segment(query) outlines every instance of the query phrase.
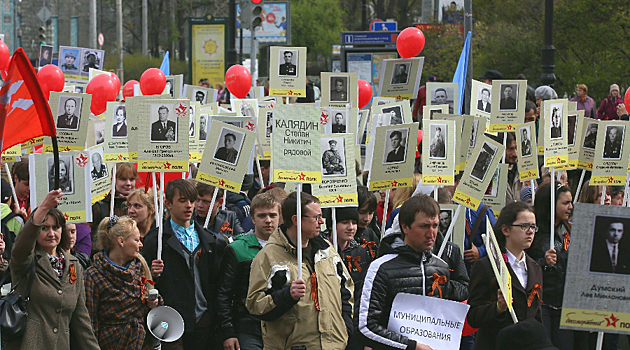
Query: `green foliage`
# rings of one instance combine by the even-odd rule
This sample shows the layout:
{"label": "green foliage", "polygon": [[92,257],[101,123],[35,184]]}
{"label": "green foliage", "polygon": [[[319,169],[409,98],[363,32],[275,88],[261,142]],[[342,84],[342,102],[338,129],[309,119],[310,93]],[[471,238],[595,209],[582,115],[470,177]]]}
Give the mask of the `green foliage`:
{"label": "green foliage", "polygon": [[446,35],[442,33],[430,32],[425,33],[425,46],[420,55],[425,57],[424,66],[422,76],[422,85],[430,75],[435,75],[440,82],[450,82],[456,69],[463,45],[464,41],[464,37],[460,35]]}
{"label": "green foliage", "polygon": [[[162,58],[151,57],[139,54],[135,54],[133,55],[125,55],[123,59],[124,76],[125,82],[131,80],[135,80],[139,81],[143,72],[152,67],[159,68],[162,62]],[[184,74],[184,82],[187,78],[188,63],[184,61],[177,61],[170,59],[170,69],[171,75]],[[117,65],[117,54],[114,52],[107,52],[105,55],[104,70],[115,70]]]}
{"label": "green foliage", "polygon": [[303,46],[308,48],[310,57],[314,60],[317,54],[327,57],[332,53],[332,45],[338,45],[340,40],[340,33],[343,29],[342,16],[342,12],[338,0],[291,0],[291,33],[293,46]]}

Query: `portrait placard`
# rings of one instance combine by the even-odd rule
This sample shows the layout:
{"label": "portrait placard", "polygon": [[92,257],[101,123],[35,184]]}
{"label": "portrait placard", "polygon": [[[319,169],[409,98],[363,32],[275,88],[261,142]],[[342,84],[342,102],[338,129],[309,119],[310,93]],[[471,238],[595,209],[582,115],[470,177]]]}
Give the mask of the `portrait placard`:
{"label": "portrait placard", "polygon": [[517,125],[524,123],[526,98],[527,84],[527,80],[492,80],[491,98],[492,104],[496,108],[492,108],[490,118],[490,131],[495,132],[514,131]]}
{"label": "portrait placard", "polygon": [[474,116],[483,117],[489,119],[491,114],[492,100],[492,85],[481,82],[473,79],[472,82],[471,92],[470,107],[470,114]]}
{"label": "portrait placard", "polygon": [[38,59],[38,68],[40,68],[44,66],[52,63],[53,53],[53,46],[47,45],[40,45],[40,49]]}
{"label": "portrait placard", "polygon": [[92,147],[96,145],[102,145],[105,140],[105,127],[106,121],[105,114],[103,114],[96,116],[92,114],[88,121],[88,130],[86,140],[86,148]]}
{"label": "portrait placard", "polygon": [[277,102],[277,97],[269,96],[264,96],[266,97],[261,97],[257,98],[258,102],[258,108],[265,108],[272,109],[273,107]]}
{"label": "portrait placard", "polygon": [[[57,140],[60,151],[84,150],[88,131],[88,123],[90,115],[90,109],[92,94],[80,94],[57,92],[51,91],[49,103],[52,112],[57,132]],[[52,141],[50,137],[45,137],[44,140],[43,152],[53,152]]]}
{"label": "portrait placard", "polygon": [[127,107],[124,102],[107,102],[107,108],[105,113],[104,142],[103,148],[104,152],[104,163],[115,162],[125,162],[129,161],[128,129],[129,125],[127,121]]}
{"label": "portrait placard", "polygon": [[414,57],[416,58],[386,59],[382,60],[381,68],[382,66],[379,84],[379,96],[396,98],[396,100],[407,100],[416,98],[418,92],[424,61],[424,57]]}
{"label": "portrait placard", "polygon": [[321,107],[322,111],[321,118],[320,118],[323,128],[324,126],[323,133],[328,134],[347,133],[356,129],[358,108],[351,108],[349,103],[343,108]]}
{"label": "portrait placard", "polygon": [[237,193],[240,192],[243,178],[247,170],[250,157],[251,149],[253,149],[256,137],[256,133],[233,125],[218,121],[213,121],[210,127],[208,140],[212,141],[206,143],[204,153],[197,176],[197,180],[215,186]]}
{"label": "portrait placard", "polygon": [[543,113],[543,124],[542,128],[544,133],[544,166],[548,167],[565,166],[568,162],[568,148],[567,144],[568,134],[567,130],[568,128],[568,101],[565,99],[558,99],[554,100],[546,100],[544,104]]}
{"label": "portrait placard", "polygon": [[584,118],[582,125],[582,130],[579,135],[583,136],[578,140],[580,146],[579,149],[578,168],[591,171],[593,168],[593,161],[595,156],[595,152],[597,140],[597,134],[599,126],[599,120],[588,118]]}
{"label": "portrait placard", "polygon": [[104,62],[104,51],[87,48],[62,46],[59,46],[59,56],[58,65],[64,74],[66,81],[71,80],[89,80],[89,75],[90,69],[102,70]]}
{"label": "portrait placard", "polygon": [[140,100],[141,112],[138,127],[138,171],[144,171],[184,172],[188,170],[189,152],[189,99],[162,99],[160,100]]}
{"label": "portrait placard", "polygon": [[454,120],[427,120],[423,122],[423,134],[428,138],[423,138],[422,147],[423,160],[422,163],[422,183],[425,185],[454,185],[454,174],[456,162],[456,144],[455,137],[456,129]]}
{"label": "portrait placard", "polygon": [[[440,223],[438,229],[438,234],[441,234],[442,238],[446,236],[448,228],[453,220],[454,214],[457,210],[458,204],[439,204],[440,208]],[[457,216],[451,237],[451,241],[459,247],[463,251],[465,247],[464,243],[465,241],[465,227],[466,217],[462,212]]]}
{"label": "portrait placard", "polygon": [[443,114],[434,114],[434,120],[451,120],[455,121],[454,137],[455,153],[455,167],[454,169],[456,173],[463,171],[465,164],[467,152],[463,148],[467,145],[462,142],[463,117],[461,115]]}
{"label": "portrait placard", "polygon": [[279,104],[274,107],[272,142],[272,159],[273,181],[309,183],[321,183],[322,178],[320,152],[322,128],[320,120],[321,108],[314,106],[305,106],[297,104]]}
{"label": "portrait placard", "polygon": [[536,132],[536,125],[534,121],[517,126],[516,139],[518,163],[519,177],[521,181],[539,178],[539,170],[537,153]]}
{"label": "portrait placard", "polygon": [[570,170],[578,168],[578,162],[580,150],[580,142],[583,138],[583,123],[585,122],[584,117],[584,110],[579,111],[577,110],[569,110],[567,118],[568,132],[567,138],[568,150],[568,160],[567,165],[555,168],[558,170]]}
{"label": "portrait placard", "polygon": [[459,105],[459,96],[458,83],[426,82],[426,106],[435,106],[447,104],[448,106],[448,111],[444,114],[457,114],[458,110],[457,106]]}
{"label": "portrait placard", "polygon": [[102,146],[95,146],[88,149],[87,150],[89,157],[89,163],[88,170],[90,171],[91,183],[91,203],[94,204],[99,201],[104,199],[111,190],[111,171],[114,163],[104,163],[104,150]]}
{"label": "portrait placard", "polygon": [[276,96],[306,97],[306,71],[307,51],[307,47],[288,47],[270,46],[269,91],[269,96]]}
{"label": "portrait placard", "polygon": [[392,125],[407,124],[412,123],[413,119],[410,106],[406,101],[401,101],[393,103],[380,105],[372,105],[371,110],[371,114],[380,114],[389,115],[389,120],[385,122],[384,120],[384,125]]}
{"label": "portrait placard", "polygon": [[368,179],[368,187],[370,191],[384,189],[393,188],[408,187],[412,186],[413,176],[413,170],[415,163],[416,143],[418,127],[418,123],[405,124],[377,127],[375,133],[373,149],[373,160],[371,161]]}
{"label": "portrait placard", "polygon": [[262,148],[263,154],[263,159],[270,159],[271,155],[271,143],[273,128],[273,109],[269,108],[260,108],[259,110],[258,125],[257,130],[258,136],[258,140]]}
{"label": "portrait placard", "polygon": [[449,109],[449,105],[448,104],[445,104],[441,105],[423,106],[423,120],[427,120],[434,119],[434,116],[436,113],[441,114],[448,114]]}
{"label": "portrait placard", "polygon": [[216,89],[197,86],[185,84],[184,87],[184,94],[185,98],[187,98],[192,102],[198,102],[202,105],[209,104],[217,101],[217,95],[218,91]]}
{"label": "portrait placard", "polygon": [[258,116],[258,100],[254,99],[230,99],[232,110],[237,116],[241,116],[256,117]]}
{"label": "portrait placard", "polygon": [[515,323],[518,321],[512,307],[512,290],[511,275],[503,258],[500,247],[498,243],[490,221],[486,215],[486,221],[487,233],[483,236],[485,245],[487,248],[488,257],[500,289],[504,297],[512,317]]}
{"label": "portrait placard", "polygon": [[372,105],[381,105],[394,103],[396,102],[396,98],[390,97],[375,96],[372,101]]}
{"label": "portrait placard", "polygon": [[355,159],[354,134],[326,134],[321,136],[320,147],[322,180],[321,184],[312,184],[312,193],[319,199],[322,207],[337,207],[358,206],[358,197],[356,187],[356,178],[354,170]]}
{"label": "portrait placard", "polygon": [[141,117],[147,113],[146,111],[150,104],[147,101],[169,99],[170,95],[151,95],[147,96],[132,96],[126,97],[125,101],[128,130],[128,142],[129,162],[138,162],[138,146],[140,135],[146,136],[144,133],[140,134],[140,128],[146,126],[149,122],[147,117]]}
{"label": "portrait placard", "polygon": [[630,324],[630,287],[630,258],[628,246],[630,235],[624,232],[630,228],[630,209],[620,206],[607,206],[577,203],[574,208],[571,242],[568,259],[562,311],[560,322],[560,329],[626,334],[630,334],[630,328],[624,325]]}
{"label": "portrait placard", "polygon": [[[163,94],[169,95],[173,98],[182,98],[183,94],[182,88],[183,80],[183,75],[170,75],[166,77],[166,84],[164,89]],[[216,101],[216,97],[215,99],[212,101]]]}
{"label": "portrait placard", "polygon": [[472,157],[467,161],[464,172],[453,198],[453,200],[473,210],[477,210],[491,180],[505,147],[484,135],[482,139],[477,139],[477,144],[472,153]]}
{"label": "portrait placard", "polygon": [[590,183],[592,185],[624,185],[625,183],[628,166],[628,159],[630,155],[630,138],[630,122],[626,121],[614,120],[616,121],[600,121],[598,129],[601,131],[597,137],[594,161]]}
{"label": "portrait placard", "polygon": [[489,206],[497,218],[501,210],[506,204],[505,201],[508,178],[508,164],[500,163],[497,168],[495,168],[490,182],[484,194],[483,203]]}
{"label": "portrait placard", "polygon": [[327,107],[325,106],[343,108],[349,103],[353,107],[358,107],[358,77],[357,73],[337,73],[321,72],[321,106]]}
{"label": "portrait placard", "polygon": [[199,148],[199,137],[200,127],[199,129],[201,105],[199,102],[191,102],[189,108],[189,125],[188,132],[189,142],[189,162],[199,162],[201,159],[201,154]]}
{"label": "portrait placard", "polygon": [[[63,193],[62,198],[57,208],[63,212],[67,223],[80,223],[92,221],[91,178],[89,171],[90,158],[87,150],[77,151],[60,152],[59,171],[59,186]],[[51,153],[29,154],[30,201],[31,208],[37,207],[49,192],[55,189],[54,155]]]}
{"label": "portrait placard", "polygon": [[357,128],[355,133],[356,143],[358,145],[364,144],[366,142],[365,137],[366,139],[366,127],[369,121],[370,109],[364,109],[357,112],[357,125],[356,123]]}
{"label": "portrait placard", "polygon": [[[473,116],[470,125],[470,129],[466,129],[467,131],[462,135],[470,135],[466,146],[467,150],[466,161],[469,160],[476,146],[478,140],[482,139],[484,135],[484,125],[488,125],[486,123],[487,119],[484,117]],[[462,136],[462,141],[463,143],[466,137]],[[464,116],[465,120],[470,116]],[[464,124],[467,125],[466,121]]]}

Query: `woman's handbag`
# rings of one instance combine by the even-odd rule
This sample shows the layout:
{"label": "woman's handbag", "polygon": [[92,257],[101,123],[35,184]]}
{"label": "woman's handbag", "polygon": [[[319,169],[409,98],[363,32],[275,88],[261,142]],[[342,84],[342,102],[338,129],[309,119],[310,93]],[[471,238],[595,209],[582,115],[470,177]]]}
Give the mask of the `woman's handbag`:
{"label": "woman's handbag", "polygon": [[[34,259],[31,263],[27,271],[11,289],[8,294],[0,299],[0,328],[3,343],[17,338],[21,337],[26,328],[27,314],[27,304],[35,274],[36,260]],[[22,296],[14,291],[27,275],[29,275],[26,293]],[[9,276],[8,272],[0,282],[0,286],[3,285],[5,280]]]}

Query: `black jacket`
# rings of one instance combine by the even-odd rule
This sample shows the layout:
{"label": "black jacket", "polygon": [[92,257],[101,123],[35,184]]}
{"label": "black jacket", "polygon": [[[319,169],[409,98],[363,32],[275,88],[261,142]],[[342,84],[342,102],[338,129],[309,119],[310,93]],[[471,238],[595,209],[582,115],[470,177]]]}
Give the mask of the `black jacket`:
{"label": "black jacket", "polygon": [[[235,237],[245,232],[244,231],[241,226],[236,213],[228,210],[219,209],[219,210],[213,221],[209,223],[207,230],[213,233],[218,234],[225,234],[229,236]],[[206,218],[199,215],[196,213],[194,214],[195,222],[203,228]]]}
{"label": "black jacket", "polygon": [[[461,252],[460,247],[451,242],[447,242],[447,244],[441,258],[448,264],[450,273],[449,286],[451,292],[451,296],[450,300],[458,301],[460,302],[468,299],[469,278],[466,267]],[[444,239],[442,235],[438,233],[432,252],[432,253],[437,255]]]}
{"label": "black jacket", "polygon": [[[110,210],[111,198],[111,191],[104,199],[92,205],[93,222],[90,225],[91,231],[90,235],[93,243],[92,246],[92,255],[96,252],[101,250],[98,244],[93,244],[98,241],[97,236],[98,226],[103,218],[111,216]],[[120,216],[127,215],[126,210],[123,209],[123,204],[125,201],[125,199],[117,196],[114,200],[114,214]]]}
{"label": "black jacket", "polygon": [[[187,260],[189,256],[184,246],[175,235],[171,226],[169,216],[163,221],[162,256],[164,267],[163,273],[155,279],[155,287],[163,298],[165,305],[172,307],[180,313],[185,323],[185,331],[192,331],[196,323],[195,306],[194,268],[188,266]],[[191,255],[197,262],[197,266],[199,271],[202,290],[207,302],[208,312],[213,323],[216,318],[218,281],[221,259],[226,247],[225,240],[205,230],[199,225],[195,223],[195,229],[199,237],[200,243]],[[152,230],[144,237],[142,253],[150,267],[152,260],[157,259],[157,240],[158,228]],[[214,325],[210,325],[209,333],[214,329]]]}
{"label": "black jacket", "polygon": [[[360,333],[361,343],[375,350],[382,349],[394,349],[398,348],[415,349],[416,341],[388,330],[387,327],[392,304],[397,293],[406,293],[420,295],[432,295],[441,297],[437,287],[432,291],[433,277],[434,273],[447,278],[447,284],[440,284],[443,298],[450,299],[451,295],[448,284],[449,276],[449,271],[447,263],[434,255],[430,251],[419,253],[404,243],[399,234],[393,234],[391,246],[383,241],[379,250],[383,255],[371,264],[363,285],[362,298],[358,301],[358,329]],[[385,341],[399,343],[400,347],[391,347],[384,344]],[[423,279],[427,289],[423,291]],[[364,303],[367,299],[370,303]]]}

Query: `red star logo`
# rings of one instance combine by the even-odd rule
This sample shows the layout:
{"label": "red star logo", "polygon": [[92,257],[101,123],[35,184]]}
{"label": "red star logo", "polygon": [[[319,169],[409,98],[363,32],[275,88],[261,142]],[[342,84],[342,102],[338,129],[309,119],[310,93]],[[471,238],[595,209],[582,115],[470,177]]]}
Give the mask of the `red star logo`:
{"label": "red star logo", "polygon": [[122,160],[123,158],[122,154],[119,154],[118,159],[118,160]]}
{"label": "red star logo", "polygon": [[269,106],[269,108],[273,109],[273,103],[270,103]]}
{"label": "red star logo", "polygon": [[441,183],[442,179],[441,177],[438,177],[437,181],[438,179],[438,183]]}
{"label": "red star logo", "polygon": [[221,186],[224,186],[225,182],[222,178],[218,183],[220,187]]}
{"label": "red star logo", "polygon": [[340,195],[336,198],[338,203],[342,203],[343,199],[344,198]]}
{"label": "red star logo", "polygon": [[69,146],[67,146],[61,151],[70,151],[70,150]]}
{"label": "red star logo", "polygon": [[69,219],[69,215],[68,217],[67,213],[64,213],[64,217],[67,222]]}
{"label": "red star logo", "polygon": [[393,180],[391,184],[392,186],[393,187],[397,187],[398,182],[395,180],[394,181]]}
{"label": "red star logo", "polygon": [[288,95],[293,95],[293,91],[291,90],[289,90],[288,93]]}
{"label": "red star logo", "polygon": [[613,179],[611,176],[608,180],[609,183],[613,183]]}
{"label": "red star logo", "polygon": [[400,96],[399,94],[396,98],[397,100],[401,100],[402,98],[401,94]]}
{"label": "red star logo", "polygon": [[592,169],[593,165],[591,162],[589,165],[588,163],[588,168],[591,169]]}
{"label": "red star logo", "polygon": [[84,152],[83,152],[79,154],[76,159],[77,165],[80,167],[84,167],[86,166],[88,162],[88,158]]}
{"label": "red star logo", "polygon": [[303,173],[301,173],[298,177],[300,181],[306,180],[305,179],[305,174]]}
{"label": "red star logo", "polygon": [[532,176],[532,175],[531,171],[528,171],[528,176]]}
{"label": "red star logo", "polygon": [[324,125],[328,124],[330,116],[329,112],[326,110],[322,110],[320,117],[320,122],[323,126]]}
{"label": "red star logo", "polygon": [[511,130],[512,129],[512,125],[508,125],[508,130]]}
{"label": "red star logo", "polygon": [[166,169],[170,169],[171,164],[169,162],[165,162],[164,164],[164,168]]}
{"label": "red star logo", "polygon": [[251,121],[248,121],[246,126],[244,127],[248,130],[253,131],[255,130],[255,126],[254,122],[250,120]]}
{"label": "red star logo", "polygon": [[190,153],[189,155],[189,160],[193,159],[192,158],[192,156]]}
{"label": "red star logo", "polygon": [[611,316],[609,318],[605,318],[605,319],[607,322],[607,327],[611,326],[611,325],[616,328],[616,322],[620,320],[614,316],[615,315],[611,313]]}
{"label": "red star logo", "polygon": [[187,111],[187,107],[184,103],[180,102],[175,107],[175,111],[178,116],[178,117],[182,117],[186,115]]}
{"label": "red star logo", "polygon": [[468,199],[467,197],[466,204],[470,204],[471,201],[469,197]]}
{"label": "red star logo", "polygon": [[557,158],[557,163],[560,164],[561,163],[561,159],[559,158]]}

